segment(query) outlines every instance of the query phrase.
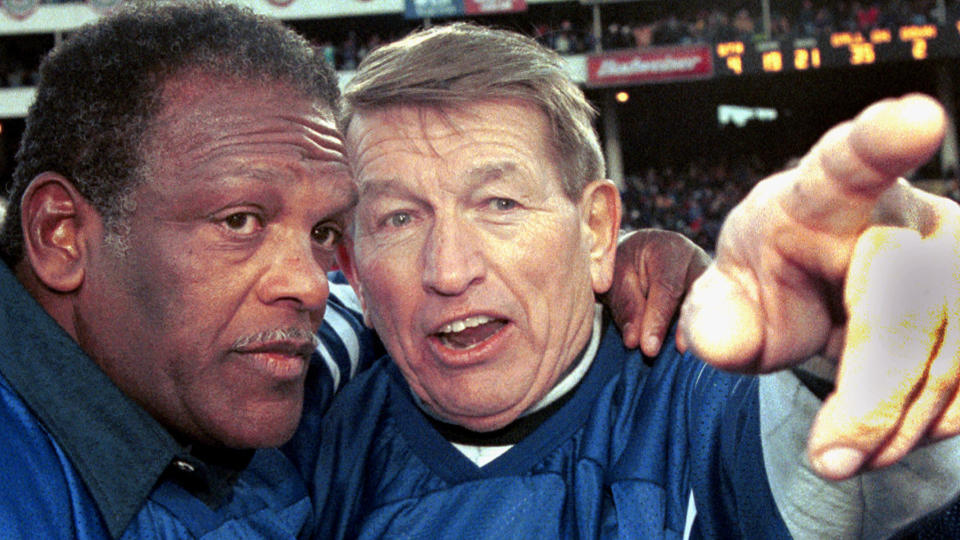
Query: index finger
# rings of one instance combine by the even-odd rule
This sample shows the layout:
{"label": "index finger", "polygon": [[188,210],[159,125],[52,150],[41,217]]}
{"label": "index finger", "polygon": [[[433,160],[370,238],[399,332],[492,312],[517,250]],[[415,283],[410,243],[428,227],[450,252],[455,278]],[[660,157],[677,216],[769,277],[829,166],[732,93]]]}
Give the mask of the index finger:
{"label": "index finger", "polygon": [[[796,169],[785,174],[779,187],[782,191],[775,199],[782,210],[797,226],[785,227],[778,231],[777,248],[788,258],[830,280],[840,280],[843,276],[856,238],[868,225],[877,224],[907,227],[924,233],[925,205],[900,177],[926,162],[937,151],[945,133],[946,119],[944,111],[936,100],[921,94],[911,94],[900,98],[882,100],[868,107],[855,118],[828,131],[803,159]],[[836,249],[821,249],[832,244]]]}
{"label": "index finger", "polygon": [[872,104],[852,120],[841,124],[827,132],[798,166],[798,180],[783,202],[783,210],[803,224],[842,234],[862,230],[874,216],[873,208],[887,189],[895,185],[896,180],[927,161],[937,151],[945,133],[946,117],[943,108],[931,97],[920,94],[911,94],[900,98],[886,99]]}

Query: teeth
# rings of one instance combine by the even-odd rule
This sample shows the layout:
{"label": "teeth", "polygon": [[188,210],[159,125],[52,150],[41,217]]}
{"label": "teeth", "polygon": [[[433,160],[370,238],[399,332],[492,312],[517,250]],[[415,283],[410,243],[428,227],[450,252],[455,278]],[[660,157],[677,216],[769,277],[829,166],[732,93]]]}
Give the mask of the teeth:
{"label": "teeth", "polygon": [[493,318],[483,315],[470,317],[460,320],[454,321],[445,325],[440,329],[440,333],[455,333],[460,332],[468,328],[472,328],[494,320]]}

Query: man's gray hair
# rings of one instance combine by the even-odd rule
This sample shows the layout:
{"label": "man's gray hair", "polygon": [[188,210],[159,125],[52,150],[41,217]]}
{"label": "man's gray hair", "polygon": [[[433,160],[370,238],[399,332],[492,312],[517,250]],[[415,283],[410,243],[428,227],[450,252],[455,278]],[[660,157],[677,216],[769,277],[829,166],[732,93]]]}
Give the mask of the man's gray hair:
{"label": "man's gray hair", "polygon": [[353,116],[364,111],[398,105],[454,108],[482,100],[513,98],[535,104],[547,115],[552,131],[551,142],[563,180],[564,193],[571,199],[578,200],[584,187],[590,182],[604,177],[605,165],[597,135],[592,125],[596,112],[581,90],[566,73],[563,58],[528,37],[509,31],[483,27],[468,23],[452,23],[413,33],[403,39],[372,51],[360,64],[355,75],[345,87],[340,123],[341,128],[346,134]]}

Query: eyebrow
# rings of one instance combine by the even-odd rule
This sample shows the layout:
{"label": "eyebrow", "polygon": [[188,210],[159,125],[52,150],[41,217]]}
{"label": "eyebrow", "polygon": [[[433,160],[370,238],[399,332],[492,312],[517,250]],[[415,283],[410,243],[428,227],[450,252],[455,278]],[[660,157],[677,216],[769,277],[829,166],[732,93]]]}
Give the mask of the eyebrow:
{"label": "eyebrow", "polygon": [[388,178],[376,178],[359,182],[358,197],[359,199],[389,195],[412,195],[409,189],[403,185],[399,178],[393,177]]}
{"label": "eyebrow", "polygon": [[[268,168],[255,165],[243,164],[231,170],[225,175],[212,180],[217,183],[234,185],[251,180],[260,184],[271,186],[278,186],[282,190],[285,179],[282,174]],[[359,196],[356,189],[351,189],[354,185],[351,178],[340,186],[328,192],[327,200],[336,202],[335,206],[342,209],[332,211],[333,214],[351,211],[357,204]],[[329,169],[336,169],[336,164],[330,164]],[[337,193],[331,196],[330,193]],[[336,199],[343,199],[342,202]],[[329,168],[324,165],[324,169]]]}
{"label": "eyebrow", "polygon": [[[506,160],[481,164],[468,169],[464,177],[464,182],[469,188],[474,189],[486,183],[493,182],[515,173],[519,168],[514,161]],[[408,198],[420,199],[419,194],[414,192],[397,177],[386,177],[384,178],[374,178],[362,181],[359,188],[358,197],[362,198],[386,196],[396,196]]]}
{"label": "eyebrow", "polygon": [[[265,182],[273,182],[280,178],[282,179],[293,167],[282,166],[278,167],[256,163],[232,163],[220,173],[221,176],[228,175],[250,179]],[[344,174],[349,175],[348,169],[343,162],[329,161],[317,166],[319,173],[323,175],[334,174]]]}
{"label": "eyebrow", "polygon": [[468,170],[466,175],[472,183],[480,183],[497,180],[505,176],[515,173],[518,168],[515,162],[511,161],[498,161],[479,165]]}

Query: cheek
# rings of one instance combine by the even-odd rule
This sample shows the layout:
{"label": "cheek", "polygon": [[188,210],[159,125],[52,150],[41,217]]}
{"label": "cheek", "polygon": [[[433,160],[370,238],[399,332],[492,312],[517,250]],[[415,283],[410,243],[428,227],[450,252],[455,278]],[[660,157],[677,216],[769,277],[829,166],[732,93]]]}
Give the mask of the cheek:
{"label": "cheek", "polygon": [[[509,250],[501,247],[496,256],[504,262],[508,272],[518,276],[526,276],[526,281],[533,287],[536,295],[546,297],[557,294],[559,290],[574,289],[581,286],[585,275],[589,275],[589,268],[584,264],[588,259],[588,255],[583,248],[580,235],[573,223],[557,222],[549,222],[527,230]],[[565,296],[553,297],[553,301],[562,300]]]}
{"label": "cheek", "polygon": [[185,285],[176,267],[172,268],[168,265],[156,262],[138,271],[134,270],[135,274],[131,277],[135,282],[133,295],[141,305],[146,316],[159,325],[169,327],[170,319],[182,317],[193,311],[186,302]]}
{"label": "cheek", "polygon": [[[407,258],[402,260],[391,255],[379,254],[373,257],[358,258],[357,263],[358,277],[362,285],[362,293],[364,305],[364,314],[366,322],[376,330],[392,358],[403,368],[406,364],[406,359],[420,356],[414,349],[419,345],[415,333],[414,319],[421,309],[421,299],[420,276],[414,263]],[[377,263],[370,263],[376,257]]]}
{"label": "cheek", "polygon": [[400,272],[388,272],[370,272],[363,280],[363,297],[365,309],[365,315],[368,319],[370,324],[382,335],[385,343],[400,338],[400,332],[407,315],[415,309],[414,302],[409,290],[412,282],[403,279]]}
{"label": "cheek", "polygon": [[421,282],[420,272],[414,256],[414,249],[404,249],[400,247],[371,249],[365,245],[365,249],[357,249],[355,253],[357,276],[362,288],[366,309],[371,313],[381,313],[385,315],[382,319],[389,319],[402,312],[404,308],[409,310],[414,298],[414,294]]}
{"label": "cheek", "polygon": [[228,272],[219,271],[210,264],[211,255],[199,256],[187,250],[176,254],[168,254],[159,250],[145,252],[133,252],[128,254],[127,275],[132,286],[130,291],[141,317],[150,327],[150,332],[163,339],[172,347],[193,349],[191,344],[209,337],[210,328],[223,325],[223,305],[241,285],[242,277],[239,266]]}
{"label": "cheek", "polygon": [[[541,241],[525,243],[524,249],[518,252],[514,262],[501,270],[506,281],[514,284],[512,288],[525,304],[536,339],[538,348],[555,346],[567,338],[557,334],[565,332],[571,320],[580,321],[579,313],[591,310],[594,300],[588,254],[583,249],[579,233],[557,225],[552,235],[537,236]],[[556,231],[564,231],[561,235]]]}

